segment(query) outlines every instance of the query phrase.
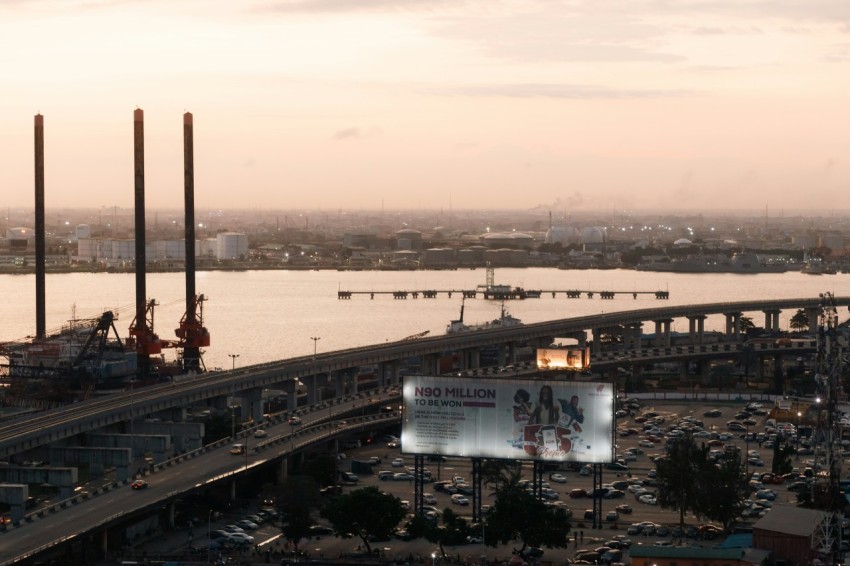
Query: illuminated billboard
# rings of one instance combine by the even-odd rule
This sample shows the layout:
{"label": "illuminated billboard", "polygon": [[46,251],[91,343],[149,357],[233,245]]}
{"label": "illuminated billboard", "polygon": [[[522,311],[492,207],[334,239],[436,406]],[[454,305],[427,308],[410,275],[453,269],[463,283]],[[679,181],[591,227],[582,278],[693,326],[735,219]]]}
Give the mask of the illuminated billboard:
{"label": "illuminated billboard", "polygon": [[604,463],[613,461],[614,389],[611,383],[562,381],[415,376],[405,376],[403,386],[402,452],[410,454],[447,455],[470,457]]}
{"label": "illuminated billboard", "polygon": [[589,348],[551,349],[536,349],[536,360],[537,368],[543,370],[563,370],[582,371],[589,368],[590,355]]}

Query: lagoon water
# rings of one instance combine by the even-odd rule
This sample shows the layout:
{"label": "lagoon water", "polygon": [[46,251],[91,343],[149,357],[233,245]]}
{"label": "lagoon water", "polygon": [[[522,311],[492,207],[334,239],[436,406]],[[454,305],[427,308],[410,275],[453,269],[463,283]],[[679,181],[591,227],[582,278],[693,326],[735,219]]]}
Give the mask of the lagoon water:
{"label": "lagoon water", "polygon": [[[447,323],[460,315],[461,294],[428,299],[393,300],[391,296],[354,295],[350,300],[337,300],[337,290],[366,291],[473,289],[485,282],[486,270],[377,272],[373,271],[205,271],[197,273],[196,290],[208,298],[204,305],[205,326],[211,331],[211,345],[203,356],[208,367],[230,367],[234,361],[241,366],[313,353],[314,345],[319,352],[399,340],[428,330],[431,335],[444,334]],[[495,283],[547,290],[670,291],[669,301],[658,301],[651,295],[621,295],[612,301],[595,298],[566,299],[563,293],[554,298],[545,294],[540,298],[506,302],[510,313],[528,323],[578,316],[663,306],[777,298],[815,297],[824,292],[846,297],[850,283],[850,275],[811,275],[796,273],[743,275],[737,274],[689,274],[642,272],[627,270],[560,270],[552,268],[502,269],[495,270]],[[57,329],[73,318],[94,318],[107,309],[119,314],[116,326],[123,339],[134,316],[135,280],[132,273],[75,273],[46,275],[47,330]],[[23,339],[35,333],[35,275],[0,275],[0,342]],[[172,339],[185,309],[183,273],[154,273],[147,276],[147,295],[160,303],[155,312],[155,330],[162,339]],[[467,298],[464,321],[472,323],[499,318],[500,302]],[[718,331],[725,326],[721,316],[708,318],[705,328]],[[784,330],[793,312],[784,312],[779,322]],[[674,330],[687,331],[687,321],[674,322]],[[757,325],[763,325],[761,313],[748,313]]]}

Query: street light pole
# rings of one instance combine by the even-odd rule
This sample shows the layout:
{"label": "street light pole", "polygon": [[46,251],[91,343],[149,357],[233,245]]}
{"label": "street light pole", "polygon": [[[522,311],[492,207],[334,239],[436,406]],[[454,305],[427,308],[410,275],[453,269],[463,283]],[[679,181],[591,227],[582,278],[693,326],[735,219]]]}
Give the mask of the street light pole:
{"label": "street light pole", "polygon": [[796,452],[795,450],[796,459],[799,460],[800,454],[799,456],[800,438],[800,424],[802,412],[798,411],[797,414],[796,442]]}
{"label": "street light pole", "polygon": [[228,354],[228,355],[232,360],[232,371],[235,371],[235,360],[241,355],[237,354]]}

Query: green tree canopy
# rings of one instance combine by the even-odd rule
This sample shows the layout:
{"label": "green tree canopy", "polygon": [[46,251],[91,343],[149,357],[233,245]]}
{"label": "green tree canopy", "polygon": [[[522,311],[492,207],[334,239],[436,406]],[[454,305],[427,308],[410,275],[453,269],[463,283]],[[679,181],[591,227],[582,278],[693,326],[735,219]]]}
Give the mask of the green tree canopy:
{"label": "green tree canopy", "polygon": [[795,331],[804,331],[808,329],[810,323],[808,315],[804,309],[798,309],[796,313],[791,317],[789,324],[790,328]]}
{"label": "green tree canopy", "polygon": [[707,467],[707,460],[709,451],[706,446],[697,446],[692,435],[687,434],[668,446],[667,455],[656,462],[658,489],[658,502],[661,507],[679,511],[679,526],[684,526],[684,514],[690,510],[696,512],[698,508],[698,493],[702,488],[698,480],[701,471]]}
{"label": "green tree canopy", "polygon": [[281,524],[281,531],[284,537],[294,545],[296,552],[298,549],[298,541],[309,536],[311,527],[315,524],[313,513],[321,507],[323,502],[319,490],[319,486],[313,478],[305,476],[291,476],[280,485],[273,489],[277,506],[285,512]]}
{"label": "green tree canopy", "polygon": [[542,546],[562,548],[567,547],[570,524],[566,511],[560,508],[550,508],[537,499],[520,484],[521,468],[513,462],[499,462],[491,461],[482,466],[483,483],[494,487],[495,502],[493,510],[485,520],[484,541],[486,545],[495,547],[498,543],[506,544],[510,541],[521,540],[522,545],[518,552],[524,551],[527,546],[537,547]]}
{"label": "green tree canopy", "polygon": [[336,535],[344,538],[359,537],[367,550],[371,554],[370,538],[383,539],[388,538],[404,517],[405,513],[400,500],[396,497],[382,492],[376,487],[371,486],[352,491],[334,498],[323,508],[322,515],[330,521]]}

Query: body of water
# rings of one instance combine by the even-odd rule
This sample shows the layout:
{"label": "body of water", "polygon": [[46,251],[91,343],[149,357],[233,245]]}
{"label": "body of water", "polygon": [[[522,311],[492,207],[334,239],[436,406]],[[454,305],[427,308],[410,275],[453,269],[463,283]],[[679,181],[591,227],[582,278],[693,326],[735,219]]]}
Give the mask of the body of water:
{"label": "body of water", "polygon": [[[452,271],[354,272],[324,271],[206,271],[197,273],[196,290],[208,297],[204,310],[206,326],[211,332],[211,345],[203,356],[208,367],[230,367],[234,361],[241,366],[312,353],[315,346],[319,352],[397,340],[429,330],[430,335],[444,334],[448,322],[460,314],[461,296],[396,300],[388,296],[356,295],[349,300],[337,300],[337,290],[364,291],[471,289],[485,282],[485,269]],[[564,295],[506,302],[509,312],[526,323],[659,306],[784,298],[815,297],[825,292],[845,297],[850,275],[815,276],[798,273],[744,275],[732,274],[686,274],[641,272],[629,270],[560,270],[551,268],[505,269],[495,270],[496,283],[533,289],[616,291],[669,291],[670,299],[662,302],[649,295],[621,295],[612,301],[595,298],[566,299]],[[123,339],[134,316],[135,286],[134,274],[74,273],[46,275],[47,329],[57,329],[71,319],[96,317],[106,309],[120,314],[116,326]],[[35,275],[0,275],[1,304],[0,342],[22,339],[35,333]],[[172,339],[185,309],[183,273],[148,274],[147,295],[160,303],[155,312],[155,330],[162,339]],[[466,300],[465,322],[472,323],[499,318],[500,303],[479,298]],[[724,318],[717,316],[707,319],[707,330],[725,329]],[[793,312],[784,312],[779,323],[786,330]],[[686,320],[676,321],[674,331],[687,332]],[[761,313],[750,313],[758,327],[764,323]],[[655,328],[647,324],[644,331],[652,333]]]}

